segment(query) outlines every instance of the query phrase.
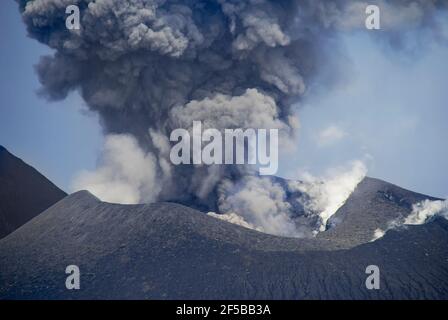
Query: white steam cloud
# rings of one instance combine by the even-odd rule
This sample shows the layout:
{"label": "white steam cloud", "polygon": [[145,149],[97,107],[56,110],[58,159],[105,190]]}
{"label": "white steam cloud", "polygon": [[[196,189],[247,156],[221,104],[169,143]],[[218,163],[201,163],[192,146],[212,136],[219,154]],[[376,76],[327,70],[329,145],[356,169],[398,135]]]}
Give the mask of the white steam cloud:
{"label": "white steam cloud", "polygon": [[432,216],[438,215],[448,219],[448,202],[446,199],[445,201],[439,200],[434,201],[428,200],[423,200],[425,201],[413,205],[413,210],[411,214],[405,219],[404,224],[409,225],[418,225],[426,223]]}
{"label": "white steam cloud", "polygon": [[161,189],[156,180],[156,159],[154,155],[150,153],[144,153],[140,148],[135,138],[129,135],[108,135],[106,138],[100,162],[98,168],[92,172],[83,172],[75,179],[73,188],[76,190],[86,189],[103,201],[128,204],[135,204],[145,202],[153,202],[157,197]]}
{"label": "white steam cloud", "polygon": [[328,220],[345,202],[358,185],[366,175],[367,169],[363,162],[356,160],[351,163],[349,168],[336,168],[329,171],[325,177],[316,177],[308,173],[302,174],[302,181],[290,181],[289,186],[290,190],[298,190],[307,194],[310,198],[302,204],[312,212],[317,212],[321,220],[319,231],[324,231]]}
{"label": "white steam cloud", "polygon": [[411,213],[405,218],[401,218],[393,220],[389,222],[387,228],[384,230],[380,229],[376,229],[373,236],[371,242],[383,237],[388,230],[399,228],[408,225],[419,225],[427,223],[432,217],[437,216],[441,216],[448,220],[448,200],[430,200],[426,199],[413,205]]}

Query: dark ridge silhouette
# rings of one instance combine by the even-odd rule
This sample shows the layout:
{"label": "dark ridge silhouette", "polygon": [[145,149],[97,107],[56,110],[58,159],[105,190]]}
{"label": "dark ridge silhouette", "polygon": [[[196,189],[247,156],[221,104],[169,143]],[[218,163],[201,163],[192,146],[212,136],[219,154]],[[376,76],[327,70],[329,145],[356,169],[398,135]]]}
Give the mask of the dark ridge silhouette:
{"label": "dark ridge silhouette", "polygon": [[[339,222],[314,239],[301,239],[277,237],[241,227],[206,215],[201,212],[179,204],[165,202],[146,205],[121,205],[102,202],[86,191],[77,192],[63,199],[11,234],[0,241],[0,298],[7,299],[448,299],[448,221],[437,217],[427,224],[391,230],[381,239],[371,242],[371,231],[397,215],[410,213],[412,203],[428,197],[405,190],[379,180],[366,178],[335,216]],[[65,267],[73,264],[79,266],[81,274],[81,290],[67,290],[65,286]],[[364,272],[369,265],[378,265],[381,273],[380,290],[368,290],[364,284],[368,275]]]}
{"label": "dark ridge silhouette", "polygon": [[66,196],[66,193],[61,190],[36,170],[21,160],[10,153],[2,146],[0,146],[0,238],[4,237],[21,226],[52,205]]}

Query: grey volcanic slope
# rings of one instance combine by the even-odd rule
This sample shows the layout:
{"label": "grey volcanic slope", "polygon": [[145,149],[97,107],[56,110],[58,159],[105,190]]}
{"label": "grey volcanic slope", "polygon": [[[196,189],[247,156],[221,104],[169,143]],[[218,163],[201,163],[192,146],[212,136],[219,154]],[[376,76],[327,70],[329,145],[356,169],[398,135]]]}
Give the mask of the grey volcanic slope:
{"label": "grey volcanic slope", "polygon": [[4,237],[61,199],[66,196],[66,194],[33,168],[7,151],[4,147],[0,146],[0,238]]}
{"label": "grey volcanic slope", "polygon": [[[84,190],[65,198],[11,234],[0,241],[0,298],[7,299],[426,299],[448,299],[448,221],[437,217],[427,224],[389,231],[384,237],[374,242],[359,244],[358,235],[352,243],[346,226],[352,222],[347,220],[353,213],[351,203],[356,200],[357,193],[336,214],[342,220],[333,229],[331,236],[308,240],[276,237],[240,227],[206,215],[193,209],[175,203],[161,203],[146,205],[123,205],[103,203]],[[362,195],[371,201],[369,208],[375,207],[375,219],[381,220],[382,211],[387,217],[395,215],[381,210],[396,209],[381,202],[377,197],[385,189],[392,190],[395,196],[383,198],[394,202],[419,196],[378,180],[368,179],[366,184],[372,187],[370,191],[361,184]],[[67,290],[65,286],[65,267],[71,264],[79,265],[81,272],[81,290]],[[381,290],[367,290],[365,286],[365,268],[370,264],[379,265],[381,272]],[[358,220],[356,229],[363,227]],[[338,236],[337,228],[344,230]],[[394,198],[403,192],[401,199]]]}

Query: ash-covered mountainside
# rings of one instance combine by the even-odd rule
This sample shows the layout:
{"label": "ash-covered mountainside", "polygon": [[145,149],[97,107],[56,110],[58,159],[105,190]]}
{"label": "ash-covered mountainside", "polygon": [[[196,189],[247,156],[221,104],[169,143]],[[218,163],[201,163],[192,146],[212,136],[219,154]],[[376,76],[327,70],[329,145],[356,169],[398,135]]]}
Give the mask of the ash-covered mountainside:
{"label": "ash-covered mountainside", "polygon": [[0,239],[18,228],[22,225],[66,196],[66,194],[33,168],[7,151],[4,147],[0,145]]}
{"label": "ash-covered mountainside", "polygon": [[[399,215],[409,213],[411,204],[426,197],[375,179],[366,178],[332,219],[333,226],[314,239],[301,239],[277,237],[241,227],[206,215],[193,209],[175,203],[161,203],[146,205],[121,205],[102,202],[86,191],[77,192],[65,198],[22,227],[0,241],[0,298],[9,299],[240,299],[448,299],[448,221],[437,217],[427,224],[392,230],[379,240],[370,243],[372,229]],[[81,273],[81,290],[67,290],[65,286],[65,267],[73,264],[78,265]],[[378,265],[381,272],[381,285],[379,290],[368,290],[365,285],[367,265]]]}

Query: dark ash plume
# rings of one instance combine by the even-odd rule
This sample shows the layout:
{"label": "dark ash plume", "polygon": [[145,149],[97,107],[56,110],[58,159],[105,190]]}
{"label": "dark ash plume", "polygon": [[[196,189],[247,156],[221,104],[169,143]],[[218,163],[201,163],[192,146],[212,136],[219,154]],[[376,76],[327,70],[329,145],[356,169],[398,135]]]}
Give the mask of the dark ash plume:
{"label": "dark ash plume", "polygon": [[[328,67],[334,51],[328,50],[336,31],[364,28],[365,8],[371,2],[349,1],[284,0],[280,1],[258,0],[171,1],[157,0],[19,0],[20,9],[30,36],[54,49],[54,55],[42,57],[36,69],[42,86],[41,93],[50,100],[63,99],[72,91],[78,91],[91,109],[99,114],[107,139],[101,168],[95,174],[85,174],[80,180],[80,184],[117,195],[112,200],[126,202],[146,202],[158,200],[192,201],[198,206],[215,211],[235,205],[224,204],[218,208],[218,199],[231,199],[232,195],[219,193],[233,191],[221,186],[222,182],[250,181],[251,186],[258,183],[273,190],[275,206],[273,215],[283,215],[290,220],[291,206],[285,205],[286,190],[279,184],[255,177],[248,178],[248,168],[240,166],[170,166],[168,134],[177,127],[190,128],[193,120],[200,120],[209,128],[279,128],[284,144],[293,139],[297,121],[291,107],[307,91],[307,86],[320,69]],[[409,23],[425,26],[433,26],[432,14],[440,7],[446,8],[447,1],[402,1],[378,1],[379,5],[390,10],[400,10],[399,22],[393,23],[393,15],[385,15],[382,22],[393,33]],[[65,8],[72,4],[78,5],[81,12],[81,30],[68,30],[65,26]],[[151,170],[151,174],[141,174],[146,170]],[[288,235],[293,233],[289,226]]]}

